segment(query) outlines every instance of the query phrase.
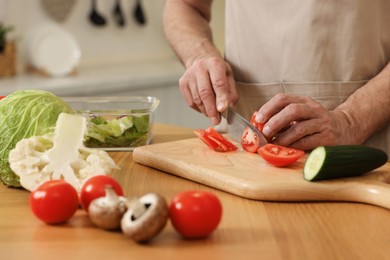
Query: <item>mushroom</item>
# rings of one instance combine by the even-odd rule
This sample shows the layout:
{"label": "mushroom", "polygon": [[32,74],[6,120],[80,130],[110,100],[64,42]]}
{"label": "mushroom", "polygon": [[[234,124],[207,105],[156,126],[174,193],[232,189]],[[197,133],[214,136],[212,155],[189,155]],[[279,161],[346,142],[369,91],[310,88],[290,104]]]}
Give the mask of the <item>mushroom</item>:
{"label": "mushroom", "polygon": [[104,229],[111,230],[119,229],[122,217],[125,212],[126,212],[127,206],[126,207],[127,200],[125,197],[117,195],[113,187],[108,184],[105,188],[106,196],[98,198],[92,201],[88,209],[90,219],[93,223],[99,227]]}
{"label": "mushroom", "polygon": [[146,242],[150,240],[160,233],[166,225],[168,218],[168,206],[166,200],[160,195],[156,193],[149,193],[138,199],[136,197],[129,201],[127,205],[128,209],[124,215],[121,221],[121,226],[123,233],[134,240],[138,242]]}

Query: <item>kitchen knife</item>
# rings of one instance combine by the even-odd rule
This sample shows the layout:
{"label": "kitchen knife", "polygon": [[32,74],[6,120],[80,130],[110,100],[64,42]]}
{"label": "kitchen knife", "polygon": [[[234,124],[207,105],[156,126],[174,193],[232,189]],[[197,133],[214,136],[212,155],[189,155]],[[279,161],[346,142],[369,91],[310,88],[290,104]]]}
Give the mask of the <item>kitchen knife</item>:
{"label": "kitchen knife", "polygon": [[220,114],[226,119],[227,123],[227,134],[235,141],[240,143],[241,141],[242,136],[246,127],[249,127],[258,138],[260,146],[260,147],[263,146],[268,143],[264,135],[255,127],[247,120],[239,114],[235,112],[230,108],[228,108],[222,113]]}

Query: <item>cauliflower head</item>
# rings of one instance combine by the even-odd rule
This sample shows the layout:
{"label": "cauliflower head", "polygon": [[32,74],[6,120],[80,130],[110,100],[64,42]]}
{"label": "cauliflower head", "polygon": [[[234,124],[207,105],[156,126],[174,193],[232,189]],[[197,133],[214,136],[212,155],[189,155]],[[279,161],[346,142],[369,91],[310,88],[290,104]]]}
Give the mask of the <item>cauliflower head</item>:
{"label": "cauliflower head", "polygon": [[98,174],[108,174],[113,170],[119,168],[109,154],[102,149],[90,148],[85,147],[83,143],[84,137],[86,130],[86,118],[76,115],[61,113],[57,121],[54,134],[49,134],[41,136],[35,136],[20,140],[10,152],[8,160],[11,168],[15,174],[19,176],[21,185],[27,190],[32,191],[45,181],[56,179],[63,179],[68,182],[79,192],[86,179]]}

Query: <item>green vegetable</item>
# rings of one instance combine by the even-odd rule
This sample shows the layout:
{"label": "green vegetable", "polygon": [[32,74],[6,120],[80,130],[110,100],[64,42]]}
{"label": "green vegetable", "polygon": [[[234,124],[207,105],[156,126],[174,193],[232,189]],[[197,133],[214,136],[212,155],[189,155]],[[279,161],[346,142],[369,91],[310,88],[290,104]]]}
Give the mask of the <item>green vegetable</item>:
{"label": "green vegetable", "polygon": [[45,181],[57,179],[63,179],[72,185],[79,192],[85,180],[98,174],[109,174],[114,169],[118,169],[118,167],[113,159],[103,150],[86,148],[83,143],[86,130],[86,119],[82,116],[65,113],[61,113],[58,117],[55,127],[54,133],[41,136],[34,136],[20,140],[16,145],[9,153],[9,161],[11,169],[20,177],[20,182],[23,187],[28,190],[33,191]]}
{"label": "green vegetable", "polygon": [[144,114],[142,115],[133,115],[123,116],[109,120],[99,116],[90,118],[88,125],[88,132],[86,137],[85,144],[88,147],[97,147],[101,148],[116,147],[135,147],[147,144],[148,139],[149,121],[149,114]]}
{"label": "green vegetable", "polygon": [[20,90],[9,95],[0,101],[0,178],[3,183],[9,186],[20,187],[19,177],[13,173],[10,168],[8,160],[9,152],[15,147],[16,143],[22,139],[34,136],[40,136],[52,132],[57,120],[58,116],[61,112],[74,113],[69,105],[60,98],[48,92],[39,90]]}
{"label": "green vegetable", "polygon": [[387,154],[382,150],[371,147],[360,145],[346,145],[342,146],[322,146],[318,147],[311,152],[306,161],[303,171],[305,180],[313,181],[337,178],[357,176],[371,171],[385,164],[388,160]]}

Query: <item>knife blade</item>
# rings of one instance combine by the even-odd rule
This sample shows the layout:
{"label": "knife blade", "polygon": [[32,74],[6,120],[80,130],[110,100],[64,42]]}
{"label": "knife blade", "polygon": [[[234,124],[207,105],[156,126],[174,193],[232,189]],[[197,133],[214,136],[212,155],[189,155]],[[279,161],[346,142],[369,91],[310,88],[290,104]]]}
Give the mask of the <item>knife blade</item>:
{"label": "knife blade", "polygon": [[249,127],[258,138],[260,146],[260,147],[263,146],[268,143],[268,142],[264,135],[254,126],[247,120],[239,114],[234,111],[230,108],[228,108],[222,113],[220,114],[226,119],[227,125],[227,134],[235,141],[240,143],[241,141],[242,136],[246,127]]}

